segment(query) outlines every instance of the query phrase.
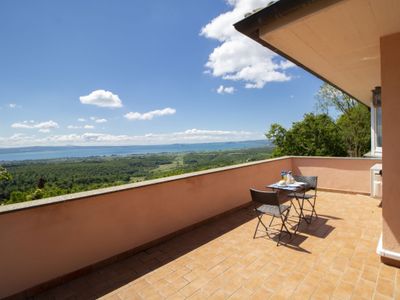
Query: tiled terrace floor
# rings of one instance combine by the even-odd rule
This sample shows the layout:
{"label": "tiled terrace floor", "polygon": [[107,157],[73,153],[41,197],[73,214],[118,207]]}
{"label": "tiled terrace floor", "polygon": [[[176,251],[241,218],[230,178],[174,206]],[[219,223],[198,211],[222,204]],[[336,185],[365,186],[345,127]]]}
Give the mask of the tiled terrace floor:
{"label": "tiled terrace floor", "polygon": [[146,251],[50,290],[35,298],[39,299],[84,299],[102,297],[106,299],[206,299],[247,299],[329,299],[381,299],[400,298],[400,270],[382,264],[375,252],[381,228],[381,210],[378,206],[379,201],[366,196],[320,192],[317,207],[320,217],[310,225],[302,224],[299,235],[287,244],[277,247],[275,242],[266,237],[252,238],[256,223],[255,217],[251,209],[244,209],[168,241]]}

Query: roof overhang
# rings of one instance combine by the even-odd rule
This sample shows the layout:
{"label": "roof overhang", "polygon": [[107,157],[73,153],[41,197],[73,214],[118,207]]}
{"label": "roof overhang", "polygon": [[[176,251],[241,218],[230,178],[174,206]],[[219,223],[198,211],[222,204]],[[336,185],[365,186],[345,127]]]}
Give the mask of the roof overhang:
{"label": "roof overhang", "polygon": [[395,33],[400,31],[400,0],[281,0],[234,24],[236,29],[268,48],[284,57],[345,92],[370,107],[372,94],[371,90],[381,85],[380,68],[380,37]]}

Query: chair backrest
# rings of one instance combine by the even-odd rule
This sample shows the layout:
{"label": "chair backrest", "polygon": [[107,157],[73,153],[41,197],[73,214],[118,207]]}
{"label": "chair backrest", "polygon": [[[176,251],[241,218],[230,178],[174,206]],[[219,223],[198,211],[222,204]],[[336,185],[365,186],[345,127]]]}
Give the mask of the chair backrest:
{"label": "chair backrest", "polygon": [[278,193],[273,191],[263,191],[252,189],[250,189],[251,196],[253,201],[258,203],[271,205],[278,206],[279,206],[280,203],[279,202]]}
{"label": "chair backrest", "polygon": [[316,176],[309,176],[297,175],[293,175],[293,178],[298,182],[304,182],[308,184],[309,189],[315,190],[317,189],[317,185],[318,177]]}

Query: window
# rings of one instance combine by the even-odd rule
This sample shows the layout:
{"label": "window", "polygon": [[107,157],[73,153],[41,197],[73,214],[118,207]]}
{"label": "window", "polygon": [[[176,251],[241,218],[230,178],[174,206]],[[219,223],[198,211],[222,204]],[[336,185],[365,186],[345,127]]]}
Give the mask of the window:
{"label": "window", "polygon": [[382,154],[382,108],[379,102],[379,105],[373,106],[375,105],[372,105],[371,110],[371,151],[372,155],[377,156],[381,156]]}
{"label": "window", "polygon": [[376,141],[376,147],[378,148],[382,148],[382,109],[381,107],[377,107],[379,108],[375,109],[375,123]]}

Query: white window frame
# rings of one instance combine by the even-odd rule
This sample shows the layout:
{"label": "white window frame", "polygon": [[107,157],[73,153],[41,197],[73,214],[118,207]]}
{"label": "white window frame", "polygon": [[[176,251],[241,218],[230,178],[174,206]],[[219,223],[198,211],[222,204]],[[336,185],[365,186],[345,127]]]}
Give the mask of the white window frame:
{"label": "white window frame", "polygon": [[376,118],[377,109],[371,102],[371,152],[372,156],[382,156],[382,147],[378,147],[377,144],[378,137],[377,137]]}

